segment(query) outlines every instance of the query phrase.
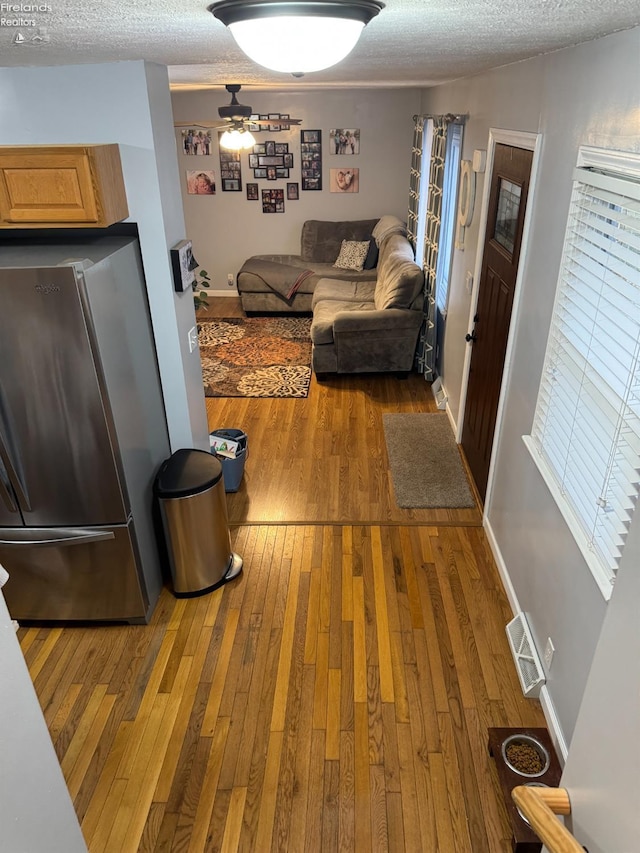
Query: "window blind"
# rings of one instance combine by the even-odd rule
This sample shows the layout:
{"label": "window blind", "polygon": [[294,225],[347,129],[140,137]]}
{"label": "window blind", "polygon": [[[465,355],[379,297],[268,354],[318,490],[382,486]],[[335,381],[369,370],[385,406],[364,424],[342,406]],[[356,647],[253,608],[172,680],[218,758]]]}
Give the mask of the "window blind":
{"label": "window blind", "polygon": [[640,183],[632,179],[578,167],[575,175],[557,291],[529,447],[603,590],[610,593],[638,497],[640,477]]}

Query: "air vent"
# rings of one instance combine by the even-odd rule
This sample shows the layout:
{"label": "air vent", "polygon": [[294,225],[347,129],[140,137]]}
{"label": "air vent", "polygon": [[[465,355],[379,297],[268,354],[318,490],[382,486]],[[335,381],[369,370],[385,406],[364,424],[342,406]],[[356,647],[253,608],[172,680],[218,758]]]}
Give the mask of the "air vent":
{"label": "air vent", "polygon": [[506,627],[507,636],[524,695],[529,698],[538,698],[541,687],[546,683],[543,668],[525,614],[520,611]]}

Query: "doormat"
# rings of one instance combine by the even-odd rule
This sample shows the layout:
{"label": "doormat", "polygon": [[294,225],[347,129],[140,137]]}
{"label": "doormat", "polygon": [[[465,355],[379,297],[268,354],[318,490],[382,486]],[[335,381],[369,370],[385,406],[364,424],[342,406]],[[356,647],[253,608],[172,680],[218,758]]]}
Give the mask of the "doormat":
{"label": "doormat", "polygon": [[385,413],[382,418],[393,484],[397,505],[402,508],[460,508],[475,507],[475,503],[448,418],[445,414],[397,413]]}
{"label": "doormat", "polygon": [[249,318],[198,318],[200,351],[206,397],[235,397],[304,398],[308,396],[311,374],[311,362],[310,317],[253,317]]}

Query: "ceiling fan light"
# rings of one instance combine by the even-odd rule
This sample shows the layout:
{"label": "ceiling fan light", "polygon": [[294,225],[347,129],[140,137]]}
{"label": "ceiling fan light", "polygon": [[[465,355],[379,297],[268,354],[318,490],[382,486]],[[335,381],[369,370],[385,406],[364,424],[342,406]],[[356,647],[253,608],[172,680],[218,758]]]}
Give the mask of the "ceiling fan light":
{"label": "ceiling fan light", "polygon": [[248,130],[233,128],[224,131],[219,138],[219,145],[223,148],[236,151],[250,149],[257,143],[254,137]]}
{"label": "ceiling fan light", "polygon": [[255,62],[269,69],[282,72],[299,73],[318,71],[336,64],[346,57],[355,46],[365,25],[384,8],[384,4],[375,0],[270,0],[223,0],[208,7],[213,14],[228,26],[240,48]]}

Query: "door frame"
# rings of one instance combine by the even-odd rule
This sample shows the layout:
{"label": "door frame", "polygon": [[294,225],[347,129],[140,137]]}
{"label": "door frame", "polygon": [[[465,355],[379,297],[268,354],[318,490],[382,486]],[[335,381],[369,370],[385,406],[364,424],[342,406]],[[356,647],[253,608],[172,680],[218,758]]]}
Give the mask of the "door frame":
{"label": "door frame", "polygon": [[[521,308],[521,283],[527,259],[530,232],[537,185],[537,177],[543,137],[540,133],[490,128],[487,149],[487,157],[474,271],[473,288],[469,312],[468,329],[473,329],[473,319],[477,309],[487,224],[490,191],[492,180],[496,144],[503,144],[532,151],[533,155],[519,260],[516,277],[514,298],[508,335],[491,454],[483,514],[483,523],[487,520],[491,505],[495,464],[495,452],[501,432],[504,406],[505,390],[510,373],[515,329],[517,325]],[[466,345],[461,392],[460,405],[456,429],[456,442],[461,445],[471,362],[471,347]]]}

